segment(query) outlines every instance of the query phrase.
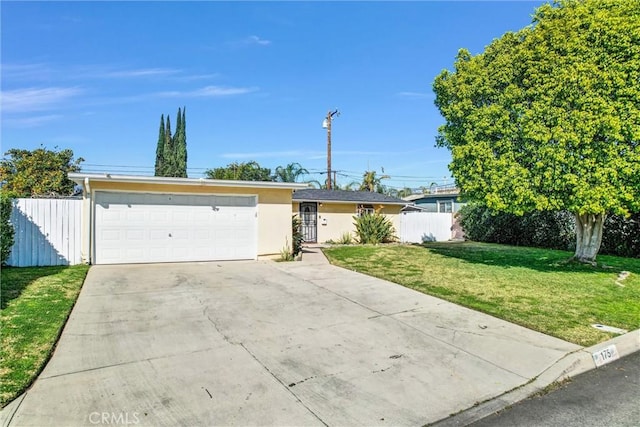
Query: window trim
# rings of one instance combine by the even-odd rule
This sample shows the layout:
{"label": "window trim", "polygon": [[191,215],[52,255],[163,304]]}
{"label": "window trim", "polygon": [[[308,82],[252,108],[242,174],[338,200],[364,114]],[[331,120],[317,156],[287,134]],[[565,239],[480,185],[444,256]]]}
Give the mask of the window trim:
{"label": "window trim", "polygon": [[[441,200],[437,200],[437,212],[440,213],[454,213],[454,200],[452,199],[445,199]],[[451,211],[447,211],[440,208],[445,206],[449,203],[451,207]]]}
{"label": "window trim", "polygon": [[375,213],[375,209],[373,205],[371,204],[358,204],[356,208],[356,215],[359,217],[367,214],[371,214]]}

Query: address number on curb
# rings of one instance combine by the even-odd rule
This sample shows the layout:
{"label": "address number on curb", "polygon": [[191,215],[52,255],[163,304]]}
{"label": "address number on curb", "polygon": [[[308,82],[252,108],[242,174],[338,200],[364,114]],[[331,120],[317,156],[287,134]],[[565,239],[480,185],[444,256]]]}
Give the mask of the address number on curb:
{"label": "address number on curb", "polygon": [[620,357],[618,352],[616,346],[613,344],[600,350],[596,352],[592,353],[592,357],[597,368],[618,359]]}

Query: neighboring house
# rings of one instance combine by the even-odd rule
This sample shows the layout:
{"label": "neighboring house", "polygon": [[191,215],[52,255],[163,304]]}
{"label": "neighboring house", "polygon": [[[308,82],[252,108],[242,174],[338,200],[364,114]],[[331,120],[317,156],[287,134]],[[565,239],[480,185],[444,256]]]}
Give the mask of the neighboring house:
{"label": "neighboring house", "polygon": [[373,192],[311,189],[301,189],[295,191],[293,195],[293,214],[299,214],[301,221],[304,238],[307,243],[321,243],[330,240],[338,240],[343,234],[348,232],[353,234],[355,230],[353,217],[359,215],[376,211],[387,215],[391,220],[398,234],[400,230],[400,211],[408,203],[401,199]]}
{"label": "neighboring house", "polygon": [[466,204],[466,202],[459,200],[459,191],[454,191],[443,193],[417,194],[411,195],[404,198],[407,203],[411,203],[419,209],[426,212],[447,213],[457,213],[460,208]]}
{"label": "neighboring house", "polygon": [[96,264],[171,262],[254,259],[260,256],[277,254],[292,241],[291,218],[292,190],[307,188],[307,184],[135,176],[100,174],[70,173],[69,177],[83,188],[82,227],[82,258],[85,263]]}

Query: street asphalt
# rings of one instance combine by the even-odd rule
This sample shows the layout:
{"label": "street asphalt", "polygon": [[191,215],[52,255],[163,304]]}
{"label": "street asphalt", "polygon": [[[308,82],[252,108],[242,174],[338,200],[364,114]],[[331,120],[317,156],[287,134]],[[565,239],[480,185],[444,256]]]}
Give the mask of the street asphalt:
{"label": "street asphalt", "polygon": [[[556,380],[593,368],[592,351],[385,281],[329,265],[319,250],[305,250],[302,262],[276,263],[272,261],[93,266],[51,359],[32,387],[2,411],[2,426],[72,426],[104,424],[169,426],[188,425],[368,425],[417,426],[437,422],[453,425],[468,424],[524,398]],[[637,331],[615,341],[622,356],[640,347]]]}
{"label": "street asphalt", "polygon": [[558,426],[569,427],[602,426],[635,427],[640,425],[640,351],[594,370],[588,371],[564,383],[556,390],[521,402],[496,414],[492,415],[472,424],[473,427],[511,427],[515,426],[530,427],[553,427]]}

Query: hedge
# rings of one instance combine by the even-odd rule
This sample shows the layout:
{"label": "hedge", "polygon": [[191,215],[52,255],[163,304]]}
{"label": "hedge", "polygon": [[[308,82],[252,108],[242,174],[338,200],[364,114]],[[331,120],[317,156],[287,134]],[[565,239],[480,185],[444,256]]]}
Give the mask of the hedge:
{"label": "hedge", "polygon": [[[528,246],[575,251],[575,220],[573,214],[565,211],[554,212],[548,211],[529,213],[522,216],[506,213],[493,211],[485,206],[477,204],[469,204],[460,209],[460,223],[464,230],[467,238],[474,241],[498,243],[520,246]],[[599,253],[630,257],[640,257],[640,213],[636,213],[627,218],[616,215],[611,215],[606,218],[603,235],[602,245]]]}

